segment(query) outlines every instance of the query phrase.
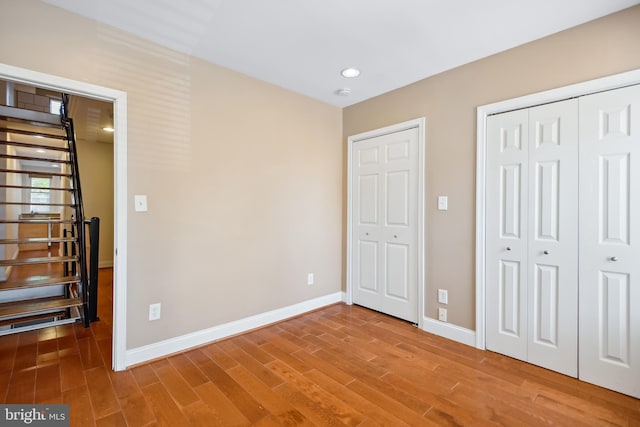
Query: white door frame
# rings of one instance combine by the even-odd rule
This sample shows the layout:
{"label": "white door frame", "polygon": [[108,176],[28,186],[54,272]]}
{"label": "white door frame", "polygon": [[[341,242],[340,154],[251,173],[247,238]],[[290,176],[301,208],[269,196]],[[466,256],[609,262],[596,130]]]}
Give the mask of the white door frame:
{"label": "white door frame", "polygon": [[353,145],[357,142],[414,128],[418,128],[418,198],[417,207],[418,211],[417,218],[417,253],[418,265],[417,278],[418,318],[418,327],[423,330],[424,308],[424,289],[425,285],[424,278],[425,267],[424,250],[424,230],[425,222],[424,213],[425,177],[426,121],[424,117],[362,133],[348,137],[348,160],[347,207],[347,240],[346,281],[347,285],[346,304],[353,305],[353,294],[352,271],[353,267],[352,216],[353,208],[352,191],[353,173],[351,165]]}
{"label": "white door frame", "polygon": [[47,74],[16,67],[0,63],[0,79],[90,98],[111,102],[114,106],[114,214],[114,265],[113,326],[112,368],[117,371],[126,369],[126,326],[127,266],[127,94],[121,91]]}
{"label": "white door frame", "polygon": [[485,204],[486,190],[485,178],[486,174],[486,120],[489,115],[510,111],[563,100],[575,97],[636,84],[640,84],[640,69],[576,84],[490,104],[477,107],[477,146],[476,179],[476,348],[485,349],[485,271],[486,254],[485,252],[486,232]]}

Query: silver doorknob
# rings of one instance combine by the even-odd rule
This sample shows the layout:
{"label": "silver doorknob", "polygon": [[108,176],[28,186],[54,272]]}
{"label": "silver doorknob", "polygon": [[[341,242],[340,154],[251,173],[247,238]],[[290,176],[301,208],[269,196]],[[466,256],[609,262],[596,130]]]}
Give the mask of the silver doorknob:
{"label": "silver doorknob", "polygon": [[399,236],[395,235],[394,234],[394,238],[397,238]]}
{"label": "silver doorknob", "polygon": [[542,254],[548,255],[550,252],[548,250],[546,250],[542,252],[544,253]]}
{"label": "silver doorknob", "polygon": [[618,261],[618,257],[614,256],[610,257],[610,259],[613,263],[614,262]]}
{"label": "silver doorknob", "polygon": [[508,251],[511,251],[511,247],[506,247],[507,252]]}
{"label": "silver doorknob", "polygon": [[364,234],[367,236],[370,234],[368,232]]}

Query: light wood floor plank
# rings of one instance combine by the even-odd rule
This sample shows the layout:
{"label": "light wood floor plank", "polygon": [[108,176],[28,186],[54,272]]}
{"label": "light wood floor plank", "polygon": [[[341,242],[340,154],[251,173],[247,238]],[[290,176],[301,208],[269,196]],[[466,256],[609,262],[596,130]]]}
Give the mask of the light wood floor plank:
{"label": "light wood floor plank", "polygon": [[80,324],[63,325],[25,333],[0,337],[0,403],[70,403],[72,426],[272,426],[442,426],[611,426],[640,427],[640,400],[605,389],[488,351],[483,351],[426,333],[405,322],[361,307],[336,304],[263,328],[166,357],[116,373],[111,371],[111,269],[101,271],[99,313],[101,320],[85,330]]}

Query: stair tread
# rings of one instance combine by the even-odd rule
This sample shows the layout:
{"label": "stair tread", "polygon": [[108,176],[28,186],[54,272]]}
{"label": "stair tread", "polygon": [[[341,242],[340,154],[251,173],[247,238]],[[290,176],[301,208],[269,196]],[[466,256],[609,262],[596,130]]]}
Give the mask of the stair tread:
{"label": "stair tread", "polygon": [[74,207],[78,205],[71,203],[48,203],[26,202],[9,202],[5,201],[0,203],[2,205],[24,206],[59,206]]}
{"label": "stair tread", "polygon": [[[0,169],[0,172],[7,173],[29,174],[36,175],[42,175],[43,173],[42,171],[38,171],[21,169]],[[45,174],[55,176],[69,177],[72,177],[72,174],[68,173],[52,172],[48,172]]]}
{"label": "stair tread", "polygon": [[69,151],[68,147],[50,146],[52,145],[42,144],[28,143],[17,141],[8,141],[4,139],[0,139],[0,145],[9,145],[22,147],[29,148],[40,149],[60,151],[68,152]]}
{"label": "stair tread", "polygon": [[[28,186],[18,185],[0,184],[0,188],[21,189],[26,189],[30,190],[32,189],[36,189],[40,190],[44,187],[40,187]],[[73,188],[61,187],[46,187],[46,189],[54,191],[74,191],[74,189]]]}
{"label": "stair tread", "polygon": [[74,283],[80,281],[80,277],[76,275],[77,276],[72,276],[50,277],[43,279],[33,280],[29,280],[10,282],[0,282],[0,291],[12,290],[19,289],[41,287],[56,285],[61,285],[65,284]]}
{"label": "stair tread", "polygon": [[0,260],[0,267],[23,265],[34,264],[53,263],[62,262],[77,261],[79,257],[69,256],[59,256],[57,257],[41,257],[25,258],[9,260]]}
{"label": "stair tread", "polygon": [[0,158],[1,158],[30,161],[38,161],[51,163],[68,164],[72,163],[69,160],[53,158],[46,158],[35,156],[24,156],[20,155],[4,154],[0,153]]}
{"label": "stair tread", "polygon": [[63,309],[82,305],[82,300],[79,298],[42,298],[38,299],[26,300],[4,303],[0,304],[0,319],[4,319],[16,316],[33,314],[45,311],[52,310]]}
{"label": "stair tread", "polygon": [[4,219],[0,220],[0,224],[59,224],[75,224],[77,221],[69,219],[68,220],[54,219],[43,219],[37,218],[39,219]]}
{"label": "stair tread", "polygon": [[58,127],[62,127],[60,115],[35,111],[2,105],[0,105],[0,117],[16,119],[30,123],[35,123],[43,125],[52,125]]}
{"label": "stair tread", "polygon": [[8,127],[0,127],[0,132],[8,133],[12,134],[34,136],[46,138],[61,140],[67,140],[67,136],[62,134],[54,134],[45,132],[37,131],[33,131],[21,129],[12,128]]}
{"label": "stair tread", "polygon": [[[20,325],[24,325],[25,323],[32,322],[45,319],[50,319],[56,317],[64,319],[69,319],[67,315],[66,310],[59,310],[61,311],[49,312],[51,313],[38,314],[16,318],[9,318],[4,320],[0,320],[0,327],[4,326],[11,325],[17,326],[18,327],[11,330],[17,332],[18,332],[22,329]],[[43,326],[46,327],[55,326],[60,323],[48,323]],[[79,317],[72,317],[71,319],[79,320]],[[29,330],[28,328],[23,330]]]}
{"label": "stair tread", "polygon": [[70,237],[66,238],[62,237],[54,237],[50,238],[46,237],[32,237],[30,238],[8,239],[0,239],[0,244],[15,244],[38,243],[47,243],[68,242],[72,242],[77,239]]}

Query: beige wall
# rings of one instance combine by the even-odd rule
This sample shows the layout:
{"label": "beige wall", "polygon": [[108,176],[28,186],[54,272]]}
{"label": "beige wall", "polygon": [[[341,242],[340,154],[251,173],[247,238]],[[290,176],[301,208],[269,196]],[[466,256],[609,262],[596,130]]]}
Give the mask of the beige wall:
{"label": "beige wall", "polygon": [[[448,317],[450,322],[471,329],[475,328],[475,214],[476,106],[542,91],[633,69],[640,68],[640,5],[632,8],[435,76],[345,109],[342,114],[346,154],[346,138],[350,135],[419,117],[427,117],[425,257],[426,255],[426,315],[437,319],[437,288],[449,289]],[[436,209],[438,195],[449,195],[449,211],[440,211]],[[343,174],[346,169],[346,155]]]}
{"label": "beige wall", "polygon": [[[339,291],[341,287],[342,191],[342,113],[339,109],[158,46],[34,0],[4,2],[0,16],[0,62],[121,90],[128,93],[128,275],[127,348],[134,348]],[[148,213],[133,212],[133,194],[148,195]],[[147,320],[149,303],[162,302],[162,320],[151,322]],[[306,273],[315,272],[316,285],[306,286]],[[29,19],[28,28],[21,22]]]}
{"label": "beige wall", "polygon": [[[127,348],[134,348],[341,290],[344,267],[346,136],[422,116],[427,118],[426,217],[427,316],[436,318],[436,288],[449,289],[449,321],[464,327],[474,329],[475,107],[481,105],[640,67],[640,6],[453,70],[342,110],[158,46],[34,0],[5,3],[0,19],[0,35],[7,43],[0,44],[0,62],[122,90],[128,93],[128,328]],[[133,194],[148,194],[149,213],[133,212]],[[149,303],[162,302],[162,320],[146,321]],[[436,211],[436,196],[449,195],[449,211]],[[316,285],[305,285],[308,271],[316,274]],[[27,17],[32,24],[28,30],[16,16]],[[55,39],[46,29],[58,22]],[[65,56],[59,47],[69,47]]]}
{"label": "beige wall", "polygon": [[114,179],[113,145],[78,139],[77,144],[77,150],[80,174],[80,181],[82,186],[84,214],[87,219],[94,217],[100,217],[99,267],[108,267],[113,265],[114,241],[113,231],[114,227],[114,191],[113,187]]}

